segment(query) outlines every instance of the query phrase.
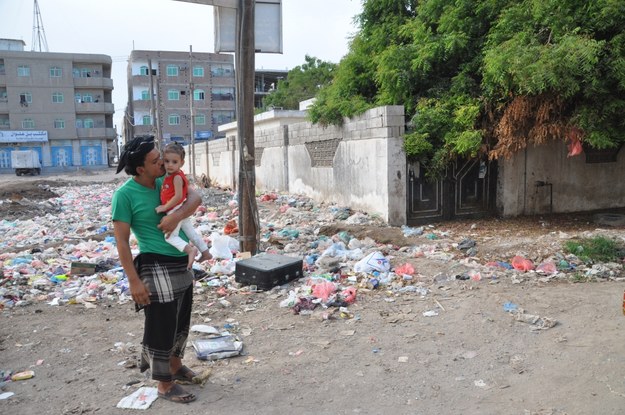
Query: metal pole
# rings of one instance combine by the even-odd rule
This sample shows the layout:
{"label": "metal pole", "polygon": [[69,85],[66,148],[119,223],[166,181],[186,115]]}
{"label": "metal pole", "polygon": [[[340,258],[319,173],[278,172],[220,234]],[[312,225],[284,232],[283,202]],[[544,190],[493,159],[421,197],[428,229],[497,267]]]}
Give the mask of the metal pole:
{"label": "metal pole", "polygon": [[194,117],[194,109],[193,105],[194,95],[193,72],[192,63],[192,45],[190,45],[189,54],[189,66],[188,70],[189,84],[189,97],[190,125],[190,130],[191,136],[190,140],[191,144],[191,155],[190,159],[191,165],[191,175],[194,181],[196,180],[195,162],[196,158],[195,151],[195,144]]}
{"label": "metal pole", "polygon": [[255,196],[255,171],[254,136],[254,85],[255,51],[254,22],[255,4],[254,0],[239,0],[239,6],[237,10],[237,40],[235,45],[237,100],[237,119],[239,159],[239,184],[238,189],[239,211],[239,229],[241,252],[249,252],[253,255],[257,253],[259,234],[258,214]]}
{"label": "metal pole", "polygon": [[[148,59],[149,92],[150,96],[150,114],[152,129],[152,133],[155,134],[157,133],[156,125],[156,111],[154,99],[154,88],[152,64],[152,60]],[[160,143],[161,137],[157,137],[157,141]]]}

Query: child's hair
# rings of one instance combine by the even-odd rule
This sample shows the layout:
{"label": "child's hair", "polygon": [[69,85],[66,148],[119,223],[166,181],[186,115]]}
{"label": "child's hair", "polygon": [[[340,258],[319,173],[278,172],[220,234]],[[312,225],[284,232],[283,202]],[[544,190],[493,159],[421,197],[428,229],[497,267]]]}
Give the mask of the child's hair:
{"label": "child's hair", "polygon": [[176,142],[173,142],[168,144],[164,147],[163,154],[170,153],[178,154],[181,158],[183,161],[185,158],[185,151],[182,145]]}

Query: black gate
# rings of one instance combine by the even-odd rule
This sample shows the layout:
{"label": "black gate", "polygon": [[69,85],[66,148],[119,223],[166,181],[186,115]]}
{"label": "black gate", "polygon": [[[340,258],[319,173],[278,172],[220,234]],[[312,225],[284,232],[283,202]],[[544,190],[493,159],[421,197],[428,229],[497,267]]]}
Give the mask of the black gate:
{"label": "black gate", "polygon": [[407,221],[409,226],[445,220],[481,217],[494,214],[497,169],[496,162],[476,159],[469,160],[458,160],[448,168],[444,177],[438,180],[431,180],[426,178],[426,169],[418,162],[408,162]]}

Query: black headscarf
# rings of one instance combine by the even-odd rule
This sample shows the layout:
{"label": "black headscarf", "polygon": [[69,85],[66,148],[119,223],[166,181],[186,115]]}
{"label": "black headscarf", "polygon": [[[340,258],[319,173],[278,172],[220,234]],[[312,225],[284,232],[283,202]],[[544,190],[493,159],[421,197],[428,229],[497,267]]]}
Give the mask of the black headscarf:
{"label": "black headscarf", "polygon": [[116,174],[123,170],[129,175],[135,176],[137,173],[136,168],[143,165],[146,155],[154,149],[155,145],[154,136],[148,135],[150,136],[137,136],[127,143],[124,146],[120,156]]}

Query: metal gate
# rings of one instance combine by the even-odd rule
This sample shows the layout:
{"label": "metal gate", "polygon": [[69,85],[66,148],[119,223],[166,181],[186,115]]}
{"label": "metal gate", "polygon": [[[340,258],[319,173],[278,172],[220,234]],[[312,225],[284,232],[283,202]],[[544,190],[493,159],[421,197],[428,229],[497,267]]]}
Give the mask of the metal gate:
{"label": "metal gate", "polygon": [[407,222],[409,226],[446,220],[481,217],[494,214],[497,167],[496,162],[476,159],[458,160],[449,167],[442,179],[435,180],[427,179],[425,168],[418,162],[408,162],[407,209]]}

